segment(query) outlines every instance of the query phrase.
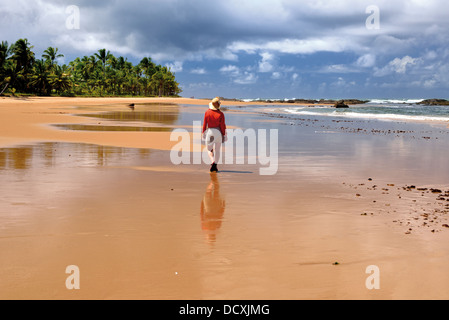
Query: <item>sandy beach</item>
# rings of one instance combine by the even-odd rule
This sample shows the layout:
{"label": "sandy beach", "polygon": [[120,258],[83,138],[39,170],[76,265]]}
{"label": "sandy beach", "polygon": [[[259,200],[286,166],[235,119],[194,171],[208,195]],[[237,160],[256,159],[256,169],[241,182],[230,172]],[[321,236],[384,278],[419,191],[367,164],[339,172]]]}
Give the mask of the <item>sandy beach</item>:
{"label": "sandy beach", "polygon": [[[0,98],[0,299],[238,299],[449,299],[449,293],[449,214],[449,172],[447,168],[447,125],[372,122],[360,123],[306,118],[293,120],[270,116],[237,106],[249,105],[255,108],[267,108],[266,104],[223,101],[228,128],[278,129],[279,133],[279,168],[275,175],[259,175],[260,164],[222,164],[218,174],[209,174],[207,164],[175,165],[170,161],[170,151],[177,142],[170,141],[171,130],[178,128],[192,129],[192,121],[202,121],[209,100],[178,98]],[[80,273],[80,290],[66,288],[66,266],[78,265]],[[380,289],[370,289],[366,286],[368,266],[378,266]],[[136,103],[135,111],[127,106]]]}

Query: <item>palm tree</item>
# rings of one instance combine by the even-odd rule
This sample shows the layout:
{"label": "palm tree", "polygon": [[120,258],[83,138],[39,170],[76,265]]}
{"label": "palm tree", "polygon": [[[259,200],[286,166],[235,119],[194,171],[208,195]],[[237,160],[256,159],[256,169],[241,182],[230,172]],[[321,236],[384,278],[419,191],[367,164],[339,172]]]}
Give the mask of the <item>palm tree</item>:
{"label": "palm tree", "polygon": [[124,57],[120,56],[121,57],[117,58],[117,62],[116,67],[118,70],[123,70],[125,68],[126,60]]}
{"label": "palm tree", "polygon": [[34,72],[29,83],[36,90],[42,94],[43,94],[47,95],[51,93],[51,89],[52,89],[51,85],[49,81],[50,75],[50,73],[47,67],[46,62],[42,59],[38,60],[36,60],[34,64]]}
{"label": "palm tree", "polygon": [[9,55],[10,53],[10,48],[7,41],[2,41],[0,45],[0,85],[1,83],[0,90],[0,95],[6,90],[9,85],[9,81],[6,79],[7,75],[5,70],[5,66]]}
{"label": "palm tree", "polygon": [[175,76],[170,70],[169,72],[165,74],[165,76],[164,91],[165,95],[170,96],[178,95],[178,94],[183,91],[179,88],[179,83],[175,81]]}
{"label": "palm tree", "polygon": [[144,88],[144,94],[148,96],[148,91],[149,85],[151,78],[156,71],[156,65],[155,65],[150,57],[145,57],[140,61],[139,65],[142,70],[145,77],[142,77],[141,82]]}
{"label": "palm tree", "polygon": [[2,41],[0,45],[0,73],[1,71],[3,66],[8,58],[11,51],[7,41]]}
{"label": "palm tree", "polygon": [[139,64],[143,71],[143,72],[148,79],[151,79],[152,75],[156,72],[156,66],[152,60],[151,58],[144,57],[140,62]]}
{"label": "palm tree", "polygon": [[7,60],[3,67],[3,78],[0,82],[3,87],[0,92],[0,96],[1,95],[7,90],[9,86],[12,89],[17,80],[23,80],[23,70],[19,70],[18,65],[17,67],[17,62],[13,60]]}
{"label": "palm tree", "polygon": [[79,61],[78,67],[80,70],[80,71],[83,81],[87,82],[89,78],[90,74],[89,70],[90,66],[90,62],[89,57],[85,56]]}
{"label": "palm tree", "polygon": [[58,94],[62,94],[73,89],[76,94],[97,94],[111,93],[121,95],[148,95],[157,94],[161,96],[165,94],[173,95],[181,92],[179,85],[175,80],[175,75],[168,68],[154,63],[150,57],[144,57],[138,65],[134,65],[122,56],[117,58],[105,49],[101,49],[93,55],[75,59],[69,63],[69,67],[59,65],[57,59],[63,56],[56,47],[48,47],[44,52],[41,59],[37,60],[30,44],[27,39],[19,39],[10,47],[6,41],[0,42],[0,95],[8,89],[12,92],[29,92],[41,94],[50,94],[54,88]]}
{"label": "palm tree", "polygon": [[160,70],[153,75],[151,79],[150,86],[152,86],[152,88],[157,90],[160,98],[163,94],[163,92],[165,81],[166,80],[165,75],[162,70]]}
{"label": "palm tree", "polygon": [[27,39],[19,39],[13,46],[12,48],[13,56],[12,58],[17,61],[18,65],[19,68],[24,69],[31,69],[32,65],[35,60],[35,54],[30,50],[34,47],[30,45],[30,44]]}
{"label": "palm tree", "polygon": [[89,95],[92,91],[92,87],[96,86],[96,80],[95,82],[94,78],[96,75],[95,71],[97,71],[97,65],[98,61],[96,59],[95,55],[91,55],[93,56],[84,56],[81,60],[81,72],[83,79],[83,80],[86,84]]}
{"label": "palm tree", "polygon": [[68,71],[66,66],[60,67],[62,66],[56,65],[54,72],[50,77],[49,83],[51,87],[57,91],[60,94],[64,92],[69,90],[71,88],[72,84],[69,77]]}
{"label": "palm tree", "polygon": [[16,73],[22,72],[22,76],[21,81],[17,84],[20,89],[27,91],[28,79],[32,70],[33,64],[35,60],[35,55],[32,51],[33,46],[31,46],[27,39],[19,39],[12,47],[12,52],[13,56],[11,58],[17,62],[17,68]]}
{"label": "palm tree", "polygon": [[[99,48],[98,53],[95,53],[95,57],[97,57],[102,64],[103,70],[103,85],[104,87],[104,82],[106,78],[106,63],[107,61],[110,57],[111,56],[110,51],[106,51],[106,49],[100,49]],[[102,95],[102,89],[101,87],[100,95]]]}
{"label": "palm tree", "polygon": [[104,69],[107,61],[110,57],[111,56],[110,51],[106,51],[106,49],[99,49],[97,53],[95,53],[95,57],[97,57],[102,63]]}
{"label": "palm tree", "polygon": [[56,48],[50,47],[45,50],[43,55],[41,57],[50,63],[50,68],[53,69],[55,62],[56,59],[65,56],[62,54],[58,54],[58,48]]}

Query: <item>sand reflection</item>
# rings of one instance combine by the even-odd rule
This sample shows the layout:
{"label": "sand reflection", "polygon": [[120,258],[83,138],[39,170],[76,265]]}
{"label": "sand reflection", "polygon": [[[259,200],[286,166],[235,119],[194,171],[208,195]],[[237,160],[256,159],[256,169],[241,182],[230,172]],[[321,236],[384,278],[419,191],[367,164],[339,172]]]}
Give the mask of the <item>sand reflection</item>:
{"label": "sand reflection", "polygon": [[170,127],[155,127],[133,126],[119,126],[103,125],[99,125],[69,124],[57,124],[52,126],[57,128],[66,130],[83,131],[99,131],[130,132],[168,132],[174,129]]}
{"label": "sand reflection", "polygon": [[218,178],[216,173],[210,173],[211,180],[207,188],[202,201],[201,206],[201,223],[202,229],[206,237],[206,241],[211,244],[215,243],[218,231],[221,227],[225,210],[225,201],[220,192],[220,187]]}
{"label": "sand reflection", "polygon": [[117,165],[125,161],[133,161],[134,164],[141,163],[147,163],[151,153],[151,149],[141,149],[123,148],[90,144],[76,143],[68,143],[47,142],[34,145],[29,145],[6,148],[0,148],[0,170],[27,170],[47,168],[50,169],[57,167],[58,168],[76,165],[77,166],[100,166]]}
{"label": "sand reflection", "polygon": [[165,110],[161,108],[153,110],[133,111],[115,111],[99,113],[87,114],[82,114],[79,116],[102,119],[103,120],[109,120],[125,122],[140,122],[157,123],[168,124],[168,125],[176,123],[178,121],[179,113],[178,109],[172,110],[174,109]]}
{"label": "sand reflection", "polygon": [[33,147],[29,146],[25,147],[17,147],[2,149],[0,149],[0,169],[28,169],[31,165],[31,160],[33,156]]}

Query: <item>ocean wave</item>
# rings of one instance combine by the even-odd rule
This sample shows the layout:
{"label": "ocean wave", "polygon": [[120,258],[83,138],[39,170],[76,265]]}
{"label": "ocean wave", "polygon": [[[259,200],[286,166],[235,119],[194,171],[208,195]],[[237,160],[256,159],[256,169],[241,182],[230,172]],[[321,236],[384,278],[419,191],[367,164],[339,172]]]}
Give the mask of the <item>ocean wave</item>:
{"label": "ocean wave", "polygon": [[[369,105],[370,104],[416,104],[425,100],[426,99],[367,99]],[[270,99],[254,98],[248,98],[246,99],[241,99],[241,101],[246,102],[252,102],[265,101],[269,100],[275,102],[284,102],[290,100],[294,100],[297,98],[274,98]],[[338,99],[329,99],[332,100],[340,100]]]}
{"label": "ocean wave", "polygon": [[376,104],[415,104],[424,101],[424,99],[372,99],[367,103]]}
{"label": "ocean wave", "polygon": [[389,114],[360,113],[358,112],[343,112],[339,111],[327,112],[319,112],[307,111],[296,109],[285,109],[283,110],[291,114],[309,116],[315,116],[338,117],[344,118],[363,119],[369,119],[389,121],[399,121],[397,120],[406,121],[433,121],[444,122],[449,121],[449,117],[445,116],[439,116],[417,115]]}

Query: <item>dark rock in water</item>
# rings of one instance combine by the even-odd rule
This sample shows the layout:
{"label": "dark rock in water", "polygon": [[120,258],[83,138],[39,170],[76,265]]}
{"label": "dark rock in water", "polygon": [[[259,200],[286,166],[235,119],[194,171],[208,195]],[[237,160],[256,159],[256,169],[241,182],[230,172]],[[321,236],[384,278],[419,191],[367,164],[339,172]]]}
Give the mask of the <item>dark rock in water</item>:
{"label": "dark rock in water", "polygon": [[365,100],[351,99],[345,99],[344,102],[349,105],[361,104],[365,104],[369,102],[369,100]]}
{"label": "dark rock in water", "polygon": [[135,104],[133,103],[131,104],[129,104],[128,107],[133,110],[134,110],[135,106]]}
{"label": "dark rock in water", "polygon": [[314,104],[318,102],[316,100],[306,99],[295,99],[293,100],[297,103],[306,104]]}
{"label": "dark rock in water", "polygon": [[434,106],[437,105],[449,105],[449,101],[444,99],[428,99],[420,102],[417,104],[426,105]]}
{"label": "dark rock in water", "polygon": [[337,108],[349,108],[349,107],[346,103],[345,105],[345,101],[343,100],[338,101],[337,103],[335,103],[334,107]]}

